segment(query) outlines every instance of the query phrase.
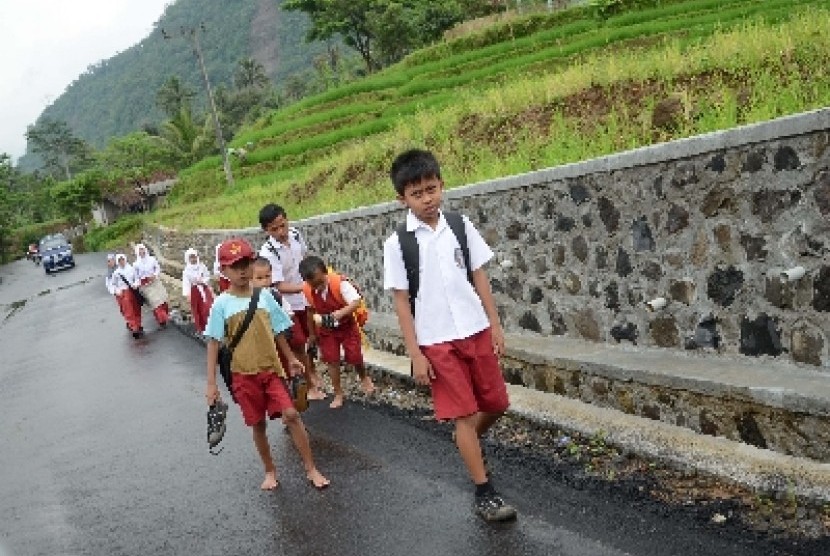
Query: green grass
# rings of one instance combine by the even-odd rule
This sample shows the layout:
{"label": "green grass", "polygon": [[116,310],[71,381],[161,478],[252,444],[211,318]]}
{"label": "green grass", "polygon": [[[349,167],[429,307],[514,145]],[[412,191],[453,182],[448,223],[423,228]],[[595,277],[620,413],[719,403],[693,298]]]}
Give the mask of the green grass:
{"label": "green grass", "polygon": [[[385,171],[393,156],[406,147],[426,145],[440,156],[449,187],[584,159],[663,141],[765,120],[830,104],[830,37],[830,0],[697,0],[665,3],[659,7],[621,15],[599,22],[585,10],[529,19],[540,31],[492,43],[483,38],[504,36],[503,29],[433,47],[375,75],[310,98],[276,112],[240,133],[232,145],[255,144],[243,164],[234,163],[236,187],[224,188],[220,157],[209,158],[184,171],[165,208],[149,216],[154,221],[181,228],[228,228],[253,226],[260,205],[275,201],[285,205],[293,219],[392,199]],[[653,130],[650,123],[651,108],[668,95],[680,95],[689,112],[675,130]],[[587,103],[586,90],[601,98],[595,106]]]}

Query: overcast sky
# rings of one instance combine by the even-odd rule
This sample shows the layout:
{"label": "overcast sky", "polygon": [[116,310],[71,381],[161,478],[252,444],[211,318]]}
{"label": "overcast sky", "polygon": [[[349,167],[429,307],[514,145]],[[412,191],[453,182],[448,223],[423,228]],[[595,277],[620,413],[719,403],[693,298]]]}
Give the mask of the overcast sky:
{"label": "overcast sky", "polygon": [[0,104],[0,153],[9,153],[16,159],[24,154],[26,143],[24,134],[28,125],[33,123],[45,107],[62,94],[68,85],[90,66],[132,46],[149,34],[154,23],[159,20],[166,4],[172,4],[175,0],[0,0]]}

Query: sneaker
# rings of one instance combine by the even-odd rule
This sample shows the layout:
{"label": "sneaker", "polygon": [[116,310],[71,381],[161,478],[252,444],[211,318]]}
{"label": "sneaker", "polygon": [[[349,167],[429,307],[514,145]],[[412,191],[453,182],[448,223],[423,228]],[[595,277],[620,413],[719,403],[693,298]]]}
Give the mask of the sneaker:
{"label": "sneaker", "polygon": [[207,414],[207,439],[210,451],[220,443],[224,435],[226,428],[225,421],[228,409],[228,405],[218,398],[209,408]]}
{"label": "sneaker", "polygon": [[516,519],[517,515],[517,511],[513,506],[506,504],[500,495],[494,491],[488,493],[480,496],[476,496],[474,508],[475,513],[488,522],[502,522]]}

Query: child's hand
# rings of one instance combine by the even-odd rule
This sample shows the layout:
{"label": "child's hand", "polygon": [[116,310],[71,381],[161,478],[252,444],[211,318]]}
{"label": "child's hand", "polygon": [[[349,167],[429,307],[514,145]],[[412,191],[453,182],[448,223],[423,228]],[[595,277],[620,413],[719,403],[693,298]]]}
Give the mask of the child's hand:
{"label": "child's hand", "polygon": [[499,357],[505,354],[505,342],[503,330],[499,325],[495,327],[491,327],[491,337],[493,349],[496,356]]}
{"label": "child's hand", "polygon": [[288,372],[291,377],[304,374],[305,369],[301,362],[294,356],[289,362],[289,367]]}
{"label": "child's hand", "polygon": [[413,377],[416,383],[424,386],[429,385],[431,380],[435,378],[434,370],[426,357],[421,354],[412,359],[413,371]]}
{"label": "child's hand", "polygon": [[218,388],[216,384],[208,384],[206,390],[205,398],[206,396],[208,406],[212,406],[215,401],[219,399],[219,393]]}

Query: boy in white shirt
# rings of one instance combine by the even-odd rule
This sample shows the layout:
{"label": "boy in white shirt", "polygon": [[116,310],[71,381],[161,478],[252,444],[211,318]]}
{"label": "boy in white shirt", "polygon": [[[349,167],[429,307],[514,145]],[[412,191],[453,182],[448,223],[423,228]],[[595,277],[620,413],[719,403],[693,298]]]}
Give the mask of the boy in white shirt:
{"label": "boy in white shirt", "polygon": [[[407,351],[412,361],[413,377],[418,384],[431,386],[436,420],[454,420],[456,445],[475,485],[475,512],[487,521],[505,521],[516,518],[516,510],[505,502],[492,486],[483,457],[480,439],[508,408],[509,404],[505,382],[497,358],[504,353],[504,336],[484,266],[494,254],[467,217],[441,211],[443,185],[439,164],[431,152],[413,149],[399,155],[392,164],[390,174],[399,201],[409,208],[405,223],[384,242],[384,289],[392,290],[393,300]],[[415,257],[414,264],[405,262],[406,252]]]}
{"label": "boy in white shirt", "polygon": [[325,399],[325,393],[321,390],[322,382],[306,350],[309,332],[307,322],[307,306],[303,290],[303,281],[299,273],[299,263],[308,252],[308,248],[299,231],[289,225],[286,212],[280,205],[268,204],[261,209],[258,216],[261,227],[268,237],[260,248],[259,255],[269,260],[272,270],[272,287],[279,291],[292,309],[292,319],[294,323],[290,345],[295,355],[304,366],[309,387],[308,398],[312,400]]}

